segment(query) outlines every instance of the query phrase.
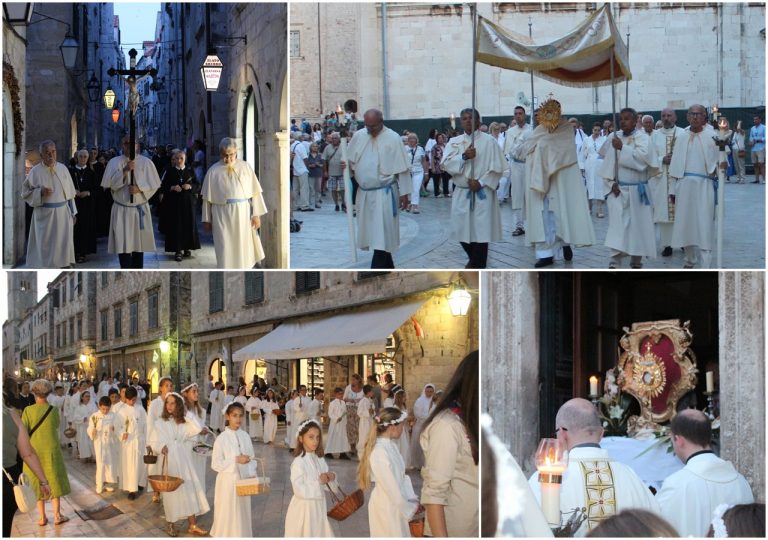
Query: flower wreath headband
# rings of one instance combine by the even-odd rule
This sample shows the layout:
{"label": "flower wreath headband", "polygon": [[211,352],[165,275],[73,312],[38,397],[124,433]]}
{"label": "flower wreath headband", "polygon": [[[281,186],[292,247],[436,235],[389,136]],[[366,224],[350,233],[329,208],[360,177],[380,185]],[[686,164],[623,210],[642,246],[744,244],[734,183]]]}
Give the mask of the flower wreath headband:
{"label": "flower wreath headband", "polygon": [[298,425],[296,433],[297,440],[302,430],[303,429],[310,424],[314,424],[316,426],[322,431],[322,428],[320,424],[316,419],[312,418],[311,418],[307,420]]}
{"label": "flower wreath headband", "polygon": [[230,408],[236,405],[239,405],[240,407],[244,407],[243,406],[240,402],[232,401],[222,410],[222,415],[227,415],[229,412]]}
{"label": "flower wreath headband", "polygon": [[374,420],[375,420],[377,424],[383,427],[387,427],[399,424],[403,422],[407,419],[407,414],[404,410],[399,417],[395,419],[386,422],[382,422],[380,416],[374,416]]}
{"label": "flower wreath headband", "polygon": [[714,537],[727,538],[728,534],[726,526],[723,519],[724,514],[734,505],[725,504],[721,504],[713,511],[713,519],[711,523]]}

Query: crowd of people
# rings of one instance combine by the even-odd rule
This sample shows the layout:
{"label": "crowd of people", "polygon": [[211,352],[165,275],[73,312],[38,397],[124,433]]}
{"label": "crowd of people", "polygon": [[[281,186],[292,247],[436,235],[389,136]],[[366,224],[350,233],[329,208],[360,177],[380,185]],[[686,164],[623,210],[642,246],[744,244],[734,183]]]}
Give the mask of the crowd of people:
{"label": "crowd of people", "polygon": [[107,253],[118,255],[121,268],[143,268],[145,252],[155,252],[153,213],[157,216],[158,231],[164,236],[164,249],[177,263],[190,258],[193,251],[201,249],[197,220],[201,211],[204,230],[213,234],[218,268],[252,268],[265,258],[259,235],[260,219],[267,211],[258,179],[249,164],[237,158],[237,147],[233,138],[223,138],[219,146],[220,160],[207,168],[204,143],[198,140],[188,149],[175,148],[171,145],[148,148],[136,143],[132,159],[130,137],[122,138],[122,151],[80,148],[66,164],[58,161],[56,144],[48,139],[39,145],[39,156],[32,151],[26,156],[29,169],[21,190],[21,196],[30,208],[26,263],[28,268],[68,268],[88,262],[88,256],[97,253],[97,238],[108,237]]}
{"label": "crowd of people", "polygon": [[[23,469],[36,493],[40,527],[47,526],[46,501],[51,499],[56,526],[71,519],[61,513],[60,498],[71,491],[64,453],[96,466],[92,471],[96,493],[122,491],[131,500],[151,492],[153,503],[162,503],[168,536],[178,536],[177,522],[186,520],[189,535],[223,537],[252,537],[250,497],[237,495],[236,482],[264,476],[264,463],[257,464],[256,444],[283,445],[295,457],[289,471],[266,471],[269,475],[290,478],[294,493],[285,518],[285,536],[334,536],[326,515],[325,484],[334,489],[336,478],[325,458],[358,459],[358,480],[363,490],[375,482],[368,506],[370,531],[372,536],[409,536],[408,522],[422,514],[435,535],[476,536],[478,524],[478,356],[475,351],[460,363],[442,395],[429,383],[412,408],[408,407],[404,390],[386,373],[383,385],[373,373],[366,383],[355,373],[347,387],[334,389],[334,398],[327,403],[322,388],[314,388],[310,399],[306,385],[289,391],[274,378],[270,384],[258,376],[248,386],[241,377],[237,387],[210,378],[205,391],[192,382],[176,390],[170,377],[161,377],[153,400],[147,383],[103,375],[100,381],[85,380],[68,383],[39,379],[31,382],[6,378],[3,387],[3,464],[9,475],[4,479],[4,536],[9,536],[14,513],[12,486]],[[162,473],[184,481],[174,491],[154,491],[148,478]],[[424,482],[420,497],[416,495],[406,471],[419,467]],[[206,498],[206,478],[213,471],[216,475],[214,501]],[[198,525],[198,519],[213,509],[213,526],[209,532]],[[277,422],[285,422],[286,440],[277,442]],[[144,457],[157,456],[153,464]]]}
{"label": "crowd of people", "polygon": [[[461,113],[461,129],[431,130],[423,147],[416,133],[405,131],[401,136],[385,126],[382,112],[373,109],[366,112],[359,130],[355,112],[328,114],[322,124],[291,123],[292,211],[310,212],[320,208],[329,190],[336,210],[346,212],[344,170],[340,141],[347,137],[353,209],[357,218],[356,248],[373,251],[372,268],[395,268],[391,254],[399,247],[399,212],[422,213],[421,198],[428,196],[451,198],[452,236],[459,241],[468,258],[467,268],[486,268],[488,243],[502,239],[499,205],[509,204],[515,226],[511,236],[525,236],[526,244],[534,247],[536,269],[553,265],[556,259],[573,260],[573,248],[595,245],[593,219],[609,218],[605,244],[612,249],[608,267],[617,269],[628,255],[631,268],[642,268],[644,258],[669,257],[677,247],[685,252],[684,268],[710,268],[715,244],[715,202],[718,185],[717,168],[723,169],[726,183],[745,183],[745,158],[750,151],[756,183],[765,183],[765,127],[756,115],[748,137],[740,122],[732,129],[726,117],[719,117],[717,129],[708,123],[707,109],[697,104],[688,109],[687,128],[678,127],[675,110],[664,108],[659,120],[630,108],[620,111],[618,132],[610,119],[594,123],[588,135],[577,118],[561,118],[561,104],[550,98],[534,115],[545,109],[535,128],[528,123],[525,108],[517,106],[510,123],[482,124],[479,113],[468,108]],[[723,139],[726,159],[721,160],[716,138]]]}

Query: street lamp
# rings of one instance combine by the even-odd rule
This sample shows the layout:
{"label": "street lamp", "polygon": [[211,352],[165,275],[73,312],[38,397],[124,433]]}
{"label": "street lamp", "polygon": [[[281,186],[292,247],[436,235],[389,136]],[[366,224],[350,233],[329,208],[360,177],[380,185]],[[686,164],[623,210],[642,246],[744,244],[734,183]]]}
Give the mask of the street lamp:
{"label": "street lamp", "polygon": [[10,3],[6,2],[2,4],[5,18],[12,26],[23,25],[28,25],[31,19],[33,11],[34,3]]}
{"label": "street lamp", "polygon": [[116,95],[111,87],[111,83],[109,83],[103,99],[104,101],[105,108],[112,109],[114,105]]}
{"label": "street lamp", "polygon": [[169,352],[171,347],[171,343],[166,340],[161,340],[159,345],[161,353],[165,354]]}
{"label": "street lamp", "polygon": [[201,73],[206,91],[210,92],[217,91],[223,69],[223,64],[217,55],[214,53],[207,56],[201,68]]}
{"label": "street lamp", "polygon": [[72,35],[70,29],[68,29],[64,40],[59,48],[61,52],[62,57],[65,68],[72,69],[76,66],[76,59],[79,47],[79,43]]}
{"label": "street lamp", "polygon": [[460,286],[456,286],[450,293],[447,298],[451,312],[453,316],[466,316],[471,302],[471,295],[467,290]]}
{"label": "street lamp", "polygon": [[97,80],[94,73],[88,83],[86,87],[88,91],[89,100],[94,103],[99,101],[99,97],[101,85],[98,79]]}
{"label": "street lamp", "polygon": [[80,362],[81,364],[85,364],[87,361],[87,355],[85,354],[81,354],[80,357]]}

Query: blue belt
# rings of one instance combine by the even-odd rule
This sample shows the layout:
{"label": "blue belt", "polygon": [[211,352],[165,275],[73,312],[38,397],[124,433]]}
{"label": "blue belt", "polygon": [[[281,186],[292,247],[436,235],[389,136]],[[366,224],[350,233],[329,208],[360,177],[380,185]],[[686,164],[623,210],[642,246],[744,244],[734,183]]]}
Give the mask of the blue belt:
{"label": "blue belt", "polygon": [[621,186],[629,187],[633,186],[637,187],[640,197],[641,203],[644,205],[651,205],[647,192],[647,182],[640,182],[636,183],[624,182],[619,181],[618,183],[620,187]]}
{"label": "blue belt", "polygon": [[249,199],[243,198],[236,198],[232,199],[228,199],[226,200],[226,204],[235,204],[249,201]]}
{"label": "blue belt", "polygon": [[513,157],[513,162],[518,163],[524,164],[525,162],[525,160],[521,160],[514,158]]}
{"label": "blue belt", "polygon": [[392,204],[393,217],[398,215],[398,205],[392,185],[393,186],[397,184],[396,180],[389,183],[383,186],[372,188],[364,188],[361,186],[358,188],[363,191],[376,191],[384,189],[390,196]]}
{"label": "blue belt", "polygon": [[698,178],[707,179],[712,181],[715,195],[715,208],[718,204],[717,199],[717,193],[719,185],[719,181],[718,181],[717,177],[712,177],[698,173],[684,172],[683,177],[693,177]]}
{"label": "blue belt", "polygon": [[136,208],[139,214],[140,222],[140,230],[144,230],[144,220],[145,212],[143,208],[143,203],[139,205],[127,205],[120,202],[114,199],[114,203],[124,207],[131,208]]}
{"label": "blue belt", "polygon": [[75,216],[74,208],[73,210],[72,200],[66,200],[68,201],[43,203],[41,206],[44,208],[58,208],[62,207],[66,205],[69,208],[71,215]]}
{"label": "blue belt", "polygon": [[467,199],[470,199],[470,211],[474,211],[476,196],[482,200],[486,200],[486,195],[484,191],[485,185],[479,191],[475,192],[470,190],[469,187],[466,187],[455,185],[456,188],[467,190]]}

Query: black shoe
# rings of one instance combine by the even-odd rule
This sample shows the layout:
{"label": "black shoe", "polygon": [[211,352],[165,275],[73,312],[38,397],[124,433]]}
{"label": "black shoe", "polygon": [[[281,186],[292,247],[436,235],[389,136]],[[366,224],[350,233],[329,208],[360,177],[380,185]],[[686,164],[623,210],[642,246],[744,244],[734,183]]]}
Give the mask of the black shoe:
{"label": "black shoe", "polygon": [[523,235],[525,234],[525,230],[521,227],[518,227],[513,231],[512,236],[518,236]]}
{"label": "black shoe", "polygon": [[135,500],[137,495],[136,492],[130,492],[127,498],[130,500]]}
{"label": "black shoe", "polygon": [[138,490],[141,492],[142,490],[143,492],[145,488],[142,486],[138,486]]}
{"label": "black shoe", "polygon": [[570,262],[573,258],[573,252],[570,246],[564,246],[563,249],[563,255],[565,260]]}
{"label": "black shoe", "polygon": [[548,257],[544,258],[538,259],[534,266],[536,268],[542,268],[548,266],[550,266],[554,264],[553,257]]}
{"label": "black shoe", "polygon": [[340,459],[345,460],[350,460],[351,458],[345,453],[341,453],[340,455]]}
{"label": "black shoe", "polygon": [[183,258],[183,253],[180,251],[175,253],[175,259],[177,262],[181,262]]}
{"label": "black shoe", "polygon": [[756,180],[757,181],[750,182],[753,184],[759,184],[760,182]]}
{"label": "black shoe", "polygon": [[343,212],[347,213],[347,208],[345,204],[343,204],[341,208]]}
{"label": "black shoe", "polygon": [[666,246],[663,250],[661,254],[664,257],[668,257],[672,255],[673,253],[673,248],[672,250],[671,246]]}
{"label": "black shoe", "polygon": [[340,211],[340,209],[339,205],[335,205],[335,211],[338,212]]}
{"label": "black shoe", "polygon": [[191,257],[191,251],[189,250],[185,250],[183,254],[184,258],[188,258]]}

